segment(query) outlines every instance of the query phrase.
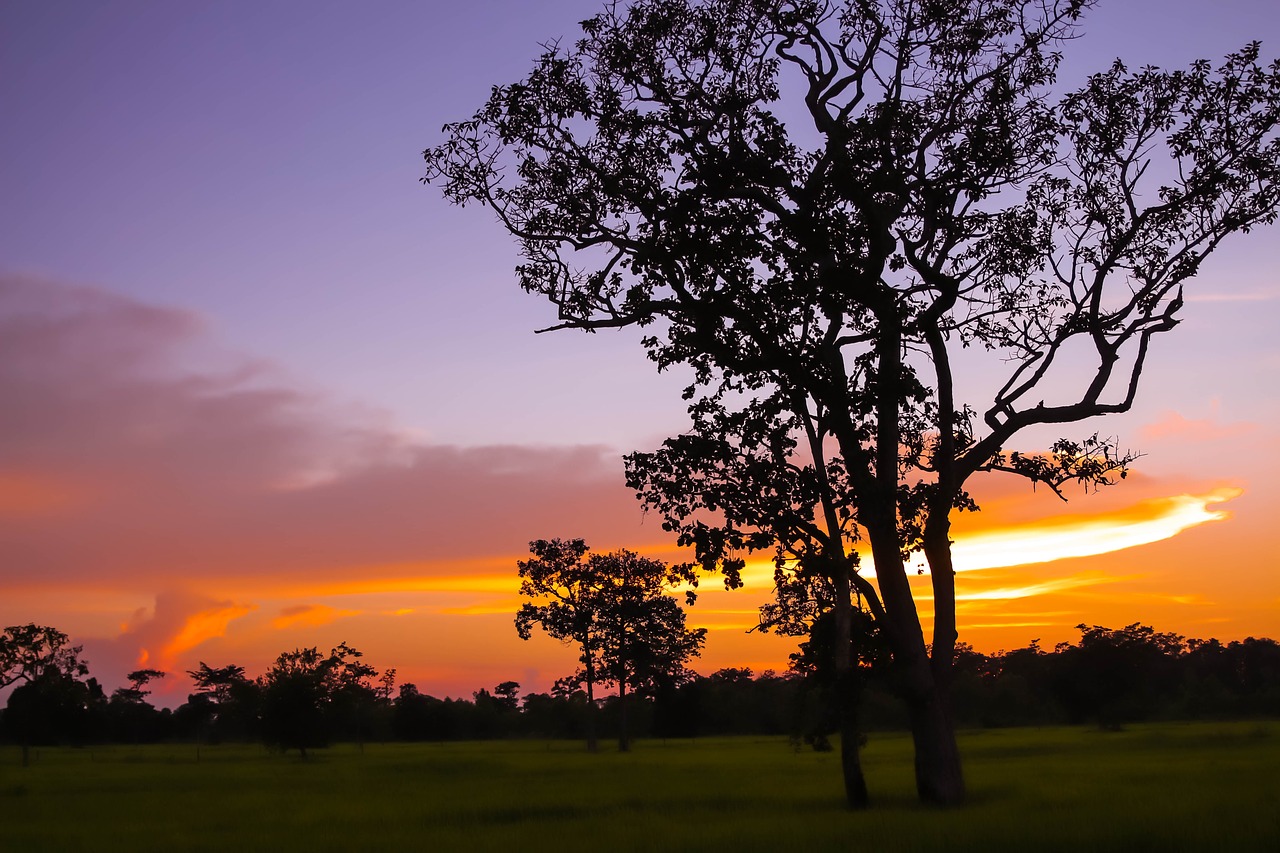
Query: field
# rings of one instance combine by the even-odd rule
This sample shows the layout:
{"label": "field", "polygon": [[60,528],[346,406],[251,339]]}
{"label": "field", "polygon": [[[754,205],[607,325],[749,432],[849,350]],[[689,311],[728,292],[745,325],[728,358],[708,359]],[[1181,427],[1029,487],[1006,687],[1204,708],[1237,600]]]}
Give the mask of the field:
{"label": "field", "polygon": [[1138,725],[1120,733],[1060,728],[972,732],[961,737],[972,801],[964,809],[938,812],[915,804],[907,735],[873,735],[863,754],[875,806],[866,813],[849,813],[841,805],[837,756],[792,749],[784,739],[713,739],[639,742],[632,753],[587,755],[577,743],[524,741],[458,744],[340,746],[316,752],[309,762],[247,746],[196,747],[189,745],[39,750],[31,767],[21,768],[16,748],[0,750],[0,850],[22,851],[205,850],[213,851],[464,850],[666,850],[795,851],[849,850],[1221,851],[1280,850],[1280,723]]}

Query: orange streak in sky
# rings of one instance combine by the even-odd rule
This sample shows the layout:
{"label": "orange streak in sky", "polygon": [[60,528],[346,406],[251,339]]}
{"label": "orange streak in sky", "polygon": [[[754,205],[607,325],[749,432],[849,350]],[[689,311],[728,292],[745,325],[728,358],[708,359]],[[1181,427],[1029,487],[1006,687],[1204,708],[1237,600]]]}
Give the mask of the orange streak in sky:
{"label": "orange streak in sky", "polygon": [[325,625],[343,617],[362,614],[362,610],[341,610],[325,605],[302,605],[302,606],[286,608],[279,616],[272,620],[272,628],[283,629],[296,625],[313,626]]}
{"label": "orange streak in sky", "polygon": [[221,607],[196,613],[189,616],[182,628],[163,648],[161,656],[164,661],[168,661],[208,640],[225,635],[229,623],[256,609],[256,605],[233,605]]}

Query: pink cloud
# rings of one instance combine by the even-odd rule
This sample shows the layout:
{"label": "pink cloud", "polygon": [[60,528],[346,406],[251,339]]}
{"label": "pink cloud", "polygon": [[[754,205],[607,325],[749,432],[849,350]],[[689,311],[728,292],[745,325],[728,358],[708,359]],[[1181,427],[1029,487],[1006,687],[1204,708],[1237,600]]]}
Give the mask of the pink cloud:
{"label": "pink cloud", "polygon": [[1145,438],[1154,440],[1165,439],[1190,442],[1210,442],[1239,437],[1254,432],[1257,428],[1256,424],[1249,422],[1220,423],[1217,417],[1218,406],[1215,400],[1210,417],[1201,419],[1188,419],[1178,412],[1171,410],[1165,411],[1159,421],[1143,426],[1141,435]]}
{"label": "pink cloud", "polygon": [[[531,538],[582,535],[593,541],[635,545],[663,539],[657,522],[644,523],[638,505],[622,483],[621,460],[603,447],[458,447],[415,442],[373,415],[294,387],[263,366],[241,360],[216,369],[200,364],[201,347],[209,347],[200,318],[187,312],[145,305],[107,292],[12,276],[0,278],[0,498],[9,482],[9,500],[0,499],[0,588],[49,588],[66,584],[147,592],[168,587],[175,575],[196,588],[220,590],[219,579],[271,578],[356,579],[360,565],[415,564],[524,553]],[[39,512],[22,511],[24,495],[38,502]]]}

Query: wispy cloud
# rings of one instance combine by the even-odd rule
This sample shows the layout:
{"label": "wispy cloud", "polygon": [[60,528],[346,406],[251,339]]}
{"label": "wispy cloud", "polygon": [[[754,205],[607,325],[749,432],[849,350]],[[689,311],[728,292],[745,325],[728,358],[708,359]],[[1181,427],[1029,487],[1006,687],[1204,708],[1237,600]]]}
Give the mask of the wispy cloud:
{"label": "wispy cloud", "polygon": [[455,606],[442,606],[435,608],[437,612],[452,615],[496,615],[513,616],[522,604],[521,600],[513,597],[501,597]]}
{"label": "wispy cloud", "polygon": [[1173,410],[1166,410],[1158,421],[1143,426],[1141,432],[1144,438],[1155,440],[1166,439],[1194,442],[1209,442],[1235,438],[1250,434],[1257,430],[1257,424],[1245,421],[1229,423],[1221,423],[1218,418],[1219,403],[1215,400],[1212,404],[1210,416],[1205,418],[1188,418]]}
{"label": "wispy cloud", "polygon": [[967,589],[957,594],[963,600],[958,604],[983,601],[1008,601],[1034,597],[1116,582],[1130,579],[1124,577],[1092,574],[1088,575],[1062,578],[1006,587],[983,589]]}
{"label": "wispy cloud", "polygon": [[283,608],[271,623],[273,628],[281,630],[297,626],[319,626],[328,624],[344,617],[360,615],[362,610],[340,609],[323,604],[306,604]]}
{"label": "wispy cloud", "polygon": [[1213,303],[1217,302],[1228,303],[1251,302],[1261,302],[1272,301],[1280,298],[1280,293],[1268,291],[1251,291],[1245,292],[1229,293],[1195,292],[1189,293],[1184,297],[1186,302]]}

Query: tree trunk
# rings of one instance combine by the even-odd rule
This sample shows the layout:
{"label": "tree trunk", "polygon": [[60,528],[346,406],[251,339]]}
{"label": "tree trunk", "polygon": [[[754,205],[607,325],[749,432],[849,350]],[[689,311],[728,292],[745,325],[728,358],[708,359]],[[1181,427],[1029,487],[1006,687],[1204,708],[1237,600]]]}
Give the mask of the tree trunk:
{"label": "tree trunk", "polygon": [[594,678],[593,665],[589,648],[584,643],[584,654],[586,677],[586,688],[588,704],[585,724],[586,728],[586,743],[588,752],[598,752],[598,745],[596,729],[596,706],[594,698]]}
{"label": "tree trunk", "polygon": [[619,683],[619,752],[629,752],[626,682],[624,677]]}
{"label": "tree trunk", "polygon": [[864,809],[870,802],[860,762],[859,735],[857,721],[858,683],[854,671],[854,650],[852,642],[852,605],[849,581],[843,559],[838,568],[831,573],[835,583],[837,593],[835,610],[836,638],[834,646],[835,700],[841,746],[841,766],[847,804],[852,809]]}
{"label": "tree trunk", "polygon": [[857,710],[859,687],[854,673],[847,672],[837,678],[837,710],[839,717],[839,730],[841,746],[841,766],[847,805],[851,809],[860,810],[866,808],[870,802],[867,788],[860,761],[861,734],[859,730]]}
{"label": "tree trunk", "polygon": [[918,796],[922,802],[942,806],[954,806],[963,803],[965,790],[961,763],[948,696],[936,686],[929,695],[908,697],[915,754],[915,767]]}
{"label": "tree trunk", "polygon": [[933,642],[928,663],[931,676],[932,691],[913,707],[913,730],[917,759],[917,790],[922,801],[944,805],[957,805],[965,798],[962,766],[956,742],[951,699],[952,667],[957,639],[955,577],[949,533],[950,523],[946,507],[941,505],[932,509],[924,531],[924,552],[929,564],[934,601]]}
{"label": "tree trunk", "polygon": [[881,594],[887,617],[883,626],[890,641],[902,695],[908,706],[915,751],[915,767],[918,795],[923,803],[944,806],[957,806],[964,800],[964,782],[950,707],[949,684],[950,651],[934,668],[925,649],[921,624],[910,589],[895,529],[868,525]]}

